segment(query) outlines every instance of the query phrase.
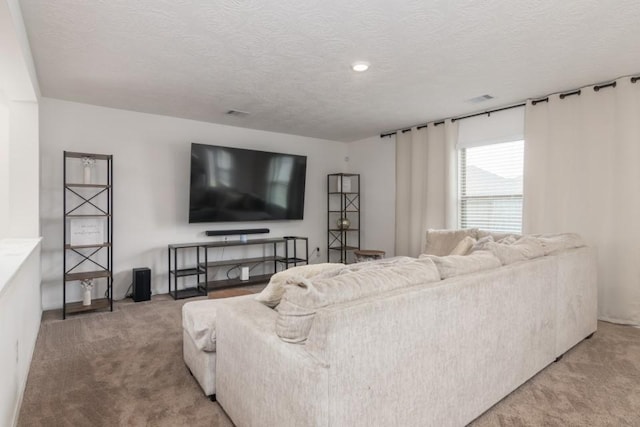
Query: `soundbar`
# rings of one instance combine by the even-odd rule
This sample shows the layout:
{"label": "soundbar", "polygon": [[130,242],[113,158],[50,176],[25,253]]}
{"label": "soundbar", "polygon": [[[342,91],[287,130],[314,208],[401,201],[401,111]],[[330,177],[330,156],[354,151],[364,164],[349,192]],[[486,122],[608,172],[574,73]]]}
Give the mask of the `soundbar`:
{"label": "soundbar", "polygon": [[220,230],[208,230],[205,232],[207,236],[219,236],[236,235],[259,234],[269,233],[271,229],[265,228],[258,228],[254,229],[242,229]]}

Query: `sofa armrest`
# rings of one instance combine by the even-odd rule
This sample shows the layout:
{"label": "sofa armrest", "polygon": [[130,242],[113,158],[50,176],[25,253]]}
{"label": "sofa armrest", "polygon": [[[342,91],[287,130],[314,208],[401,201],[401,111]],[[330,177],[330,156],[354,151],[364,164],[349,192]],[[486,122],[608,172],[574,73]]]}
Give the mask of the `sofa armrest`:
{"label": "sofa armrest", "polygon": [[304,346],[284,342],[274,333],[277,312],[252,299],[222,303],[218,312],[218,334],[216,378],[217,399],[236,425],[245,426],[263,425],[294,426],[307,425],[328,426],[328,367],[308,353]]}

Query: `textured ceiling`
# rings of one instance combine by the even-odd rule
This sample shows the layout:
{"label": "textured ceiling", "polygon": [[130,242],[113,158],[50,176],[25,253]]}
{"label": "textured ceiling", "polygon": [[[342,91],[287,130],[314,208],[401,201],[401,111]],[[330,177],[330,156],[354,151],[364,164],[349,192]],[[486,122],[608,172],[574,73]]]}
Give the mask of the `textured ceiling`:
{"label": "textured ceiling", "polygon": [[[349,142],[395,128],[498,106],[640,71],[640,3],[635,0],[506,0],[483,1],[421,0],[325,0],[321,1],[209,0],[20,0],[43,96],[125,109]],[[357,75],[349,67],[357,59],[371,62],[370,71]],[[489,93],[496,98],[481,104],[468,103],[468,99]],[[246,117],[230,117],[223,114],[233,108],[251,113]]]}

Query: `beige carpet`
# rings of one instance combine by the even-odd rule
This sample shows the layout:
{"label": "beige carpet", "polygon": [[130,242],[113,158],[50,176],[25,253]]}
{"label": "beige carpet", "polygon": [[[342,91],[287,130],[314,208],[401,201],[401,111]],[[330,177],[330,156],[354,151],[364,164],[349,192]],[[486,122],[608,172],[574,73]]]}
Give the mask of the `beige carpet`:
{"label": "beige carpet", "polygon": [[[210,402],[202,393],[182,362],[180,310],[184,301],[175,301],[159,296],[146,303],[117,303],[115,312],[86,315],[61,321],[55,313],[45,314],[38,339],[19,420],[19,426],[232,426],[218,404]],[[591,340],[583,342],[566,354],[560,362],[551,365],[472,423],[472,427],[497,426],[640,426],[640,329],[600,322],[599,330]]]}

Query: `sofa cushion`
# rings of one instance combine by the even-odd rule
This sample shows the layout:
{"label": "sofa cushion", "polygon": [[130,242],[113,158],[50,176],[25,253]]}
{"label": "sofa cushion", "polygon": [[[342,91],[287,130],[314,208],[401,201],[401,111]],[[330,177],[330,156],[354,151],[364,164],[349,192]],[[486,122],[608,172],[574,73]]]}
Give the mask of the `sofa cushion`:
{"label": "sofa cushion", "polygon": [[544,255],[550,255],[565,250],[586,246],[585,242],[578,234],[572,233],[563,233],[561,234],[555,234],[539,235],[538,240],[542,246],[544,251]]}
{"label": "sofa cushion", "polygon": [[370,296],[379,294],[396,289],[441,280],[438,270],[430,259],[407,259],[403,257],[395,263],[389,263],[378,265],[372,264],[365,268],[328,278],[297,278],[298,283],[288,282],[281,302],[276,308],[278,315],[276,322],[276,332],[282,340],[294,343],[300,343],[306,340],[312,325],[316,312],[321,308]]}
{"label": "sofa cushion", "polygon": [[437,267],[441,279],[444,279],[470,273],[497,268],[501,266],[500,260],[489,251],[483,250],[473,252],[469,255],[452,255],[441,257],[423,254],[419,259],[431,259]]}
{"label": "sofa cushion", "polygon": [[485,236],[481,238],[478,238],[474,245],[473,246],[470,251],[470,253],[476,251],[485,249],[485,245],[489,242],[494,242],[494,241],[493,237],[489,235],[490,236]]}
{"label": "sofa cushion", "polygon": [[475,239],[477,234],[477,229],[473,228],[471,229],[447,230],[435,230],[431,229],[427,230],[425,247],[423,251],[424,254],[440,256],[448,256],[461,240],[468,236]]}
{"label": "sofa cushion", "polygon": [[255,296],[256,300],[272,308],[278,305],[285,291],[285,286],[287,281],[291,280],[295,281],[297,277],[310,278],[320,275],[325,277],[329,277],[336,274],[346,266],[341,263],[319,263],[293,267],[274,274],[271,278],[268,284],[260,293]]}
{"label": "sofa cushion", "polygon": [[182,310],[182,327],[191,337],[199,350],[210,352],[216,351],[216,325],[217,307],[227,299],[245,299],[254,298],[253,294],[229,298],[219,299],[211,299],[189,302],[183,305]]}
{"label": "sofa cushion", "polygon": [[400,256],[396,256],[397,257],[379,259],[351,264],[347,265],[344,269],[340,270],[338,274],[340,275],[359,271],[385,268],[392,265],[397,267],[398,265],[414,262],[416,259],[412,257]]}
{"label": "sofa cushion", "polygon": [[467,255],[475,245],[476,241],[473,237],[467,236],[462,239],[450,253],[449,255]]}
{"label": "sofa cushion", "polygon": [[506,238],[513,237],[514,241],[523,236],[515,233],[505,232],[496,232],[487,230],[477,229],[477,239],[481,239],[488,236],[492,237],[494,241],[500,241]]}
{"label": "sofa cushion", "polygon": [[544,250],[538,239],[532,236],[525,236],[510,244],[495,242],[490,242],[485,245],[485,249],[492,252],[500,261],[502,265],[508,265],[517,262],[544,256]]}

